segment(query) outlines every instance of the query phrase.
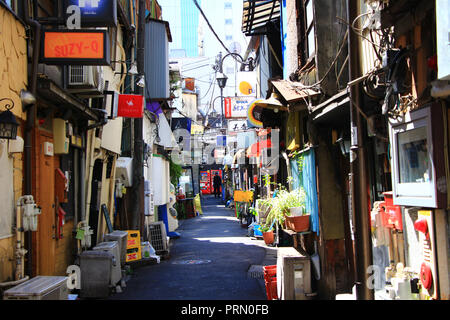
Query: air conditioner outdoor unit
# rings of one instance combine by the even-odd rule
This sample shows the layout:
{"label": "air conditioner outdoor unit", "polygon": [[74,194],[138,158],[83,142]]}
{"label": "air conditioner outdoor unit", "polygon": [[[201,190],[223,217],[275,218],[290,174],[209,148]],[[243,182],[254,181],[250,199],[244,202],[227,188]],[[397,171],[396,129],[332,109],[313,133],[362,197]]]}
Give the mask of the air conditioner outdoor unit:
{"label": "air conditioner outdoor unit", "polygon": [[69,92],[91,97],[94,96],[103,96],[103,92],[105,89],[105,82],[103,76],[103,71],[101,66],[93,66],[71,65],[68,70],[68,90]]}
{"label": "air conditioner outdoor unit", "polygon": [[152,246],[155,250],[157,254],[166,252],[167,254],[168,248],[168,243],[165,224],[161,221],[150,223],[149,224],[150,242]]}
{"label": "air conditioner outdoor unit", "polygon": [[111,286],[115,286],[118,284],[122,277],[121,264],[121,255],[119,243],[116,241],[105,241],[107,242],[102,242],[97,245],[97,246],[92,249],[95,250],[99,250],[107,252],[110,252],[114,257],[112,266],[110,284]]}
{"label": "air conditioner outdoor unit", "polygon": [[67,285],[67,277],[61,276],[37,276],[4,292],[3,299],[6,300],[68,300],[69,291]]}

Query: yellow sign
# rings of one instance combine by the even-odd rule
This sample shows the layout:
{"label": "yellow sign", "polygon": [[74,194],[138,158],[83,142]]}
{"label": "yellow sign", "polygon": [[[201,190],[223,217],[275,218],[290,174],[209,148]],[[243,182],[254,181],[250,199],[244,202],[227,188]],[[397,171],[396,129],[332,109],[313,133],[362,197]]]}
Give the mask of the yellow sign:
{"label": "yellow sign", "polygon": [[200,125],[192,124],[191,125],[191,134],[202,134],[204,131],[204,127]]}

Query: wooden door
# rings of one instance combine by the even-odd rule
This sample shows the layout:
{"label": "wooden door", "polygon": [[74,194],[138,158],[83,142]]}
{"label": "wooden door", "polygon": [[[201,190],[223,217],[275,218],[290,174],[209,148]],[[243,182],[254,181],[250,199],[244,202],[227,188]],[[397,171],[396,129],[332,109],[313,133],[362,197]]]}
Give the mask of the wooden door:
{"label": "wooden door", "polygon": [[54,186],[55,162],[54,156],[46,155],[44,150],[46,142],[53,143],[53,139],[52,135],[44,131],[38,131],[38,148],[36,156],[37,163],[36,168],[36,202],[41,208],[41,215],[39,216],[38,233],[38,242],[36,250],[37,256],[38,275],[54,275],[55,269],[55,260],[56,242],[55,237],[56,227],[55,204]]}

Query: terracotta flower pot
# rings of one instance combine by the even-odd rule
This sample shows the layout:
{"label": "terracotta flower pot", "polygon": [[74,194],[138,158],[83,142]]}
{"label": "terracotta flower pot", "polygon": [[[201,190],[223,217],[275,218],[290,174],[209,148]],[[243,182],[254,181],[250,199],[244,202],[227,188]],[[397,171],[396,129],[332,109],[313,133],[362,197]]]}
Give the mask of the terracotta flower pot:
{"label": "terracotta flower pot", "polygon": [[274,241],[274,235],[273,230],[271,230],[269,231],[261,233],[263,234],[263,238],[265,243],[266,244],[268,245],[273,243]]}
{"label": "terracotta flower pot", "polygon": [[286,216],[286,227],[291,230],[298,232],[301,232],[308,231],[310,226],[310,214],[306,214],[308,215],[298,216],[294,217]]}

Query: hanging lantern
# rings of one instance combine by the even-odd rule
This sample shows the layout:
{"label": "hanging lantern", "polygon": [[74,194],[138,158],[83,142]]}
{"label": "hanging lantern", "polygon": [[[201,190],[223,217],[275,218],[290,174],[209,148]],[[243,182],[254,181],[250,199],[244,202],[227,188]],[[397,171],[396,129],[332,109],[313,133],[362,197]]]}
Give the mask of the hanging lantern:
{"label": "hanging lantern", "polygon": [[14,107],[14,103],[11,99],[7,98],[2,98],[4,99],[0,99],[0,102],[6,101],[10,101],[12,103],[11,104],[7,102],[5,106],[6,110],[0,113],[0,138],[7,139],[16,139],[17,133],[17,129],[19,125],[14,114],[9,110]]}

